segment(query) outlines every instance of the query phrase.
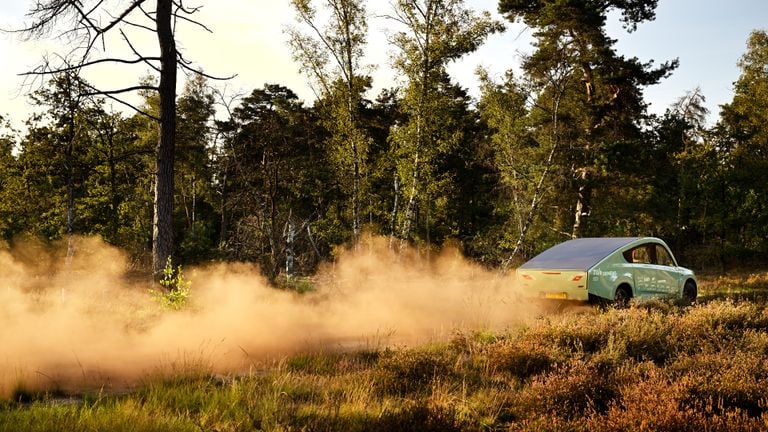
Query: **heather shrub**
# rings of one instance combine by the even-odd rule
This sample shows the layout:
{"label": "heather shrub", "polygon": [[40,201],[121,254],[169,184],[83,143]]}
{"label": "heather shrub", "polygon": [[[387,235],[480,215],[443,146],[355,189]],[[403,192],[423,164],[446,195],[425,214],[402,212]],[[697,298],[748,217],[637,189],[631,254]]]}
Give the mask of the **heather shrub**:
{"label": "heather shrub", "polygon": [[544,431],[551,432],[580,432],[585,430],[579,421],[570,420],[546,414],[539,414],[532,417],[511,424],[507,430],[510,432],[540,432]]}
{"label": "heather shrub", "polygon": [[523,334],[520,338],[536,340],[543,345],[552,345],[571,353],[594,353],[606,344],[611,331],[615,326],[615,322],[617,318],[615,311],[610,311],[602,316],[597,309],[582,314],[557,317],[552,321],[547,320],[540,322],[538,326]]}
{"label": "heather shrub", "polygon": [[[593,308],[549,315],[529,323],[529,327],[497,334],[490,331],[459,333],[446,343],[413,348],[340,350],[301,353],[267,364],[255,374],[244,376],[215,376],[207,362],[193,362],[146,379],[141,388],[119,396],[100,395],[69,406],[53,406],[54,394],[28,392],[0,405],[0,430],[207,430],[230,431],[260,430],[375,431],[476,431],[485,430],[611,432],[626,431],[768,431],[768,321],[765,302],[714,300],[684,307],[669,301],[638,302],[625,309]],[[120,428],[123,421],[134,422],[137,428]]]}
{"label": "heather shrub", "polygon": [[391,351],[382,356],[376,366],[379,388],[386,394],[406,395],[417,393],[424,393],[428,391],[433,380],[437,379],[444,380],[450,380],[456,376],[456,371],[454,367],[456,360],[449,349],[443,348],[435,349],[420,349]]}
{"label": "heather shrub", "polygon": [[568,356],[557,347],[547,346],[542,342],[527,337],[521,340],[509,341],[494,344],[488,348],[487,356],[489,365],[491,369],[523,380],[535,375],[552,370],[558,364],[563,362]]}
{"label": "heather shrub", "polygon": [[670,367],[670,372],[680,375],[689,383],[686,400],[695,405],[710,403],[714,404],[718,411],[737,410],[745,412],[751,416],[758,416],[768,412],[768,361],[764,356],[741,352],[733,353],[705,354],[680,358],[675,364]]}
{"label": "heather shrub", "polygon": [[611,343],[626,354],[629,358],[639,361],[649,360],[657,363],[664,363],[674,354],[674,346],[669,342],[670,330],[669,325],[670,317],[658,311],[637,308],[633,308],[624,312],[626,316],[611,332],[612,339]]}
{"label": "heather shrub", "polygon": [[745,331],[741,340],[741,350],[761,356],[768,356],[768,332],[750,329]]}
{"label": "heather shrub", "polygon": [[616,395],[618,390],[613,378],[613,374],[598,370],[595,366],[582,360],[573,360],[567,364],[560,367],[549,373],[537,376],[532,379],[529,385],[520,390],[516,398],[515,408],[519,417],[526,418],[544,413],[565,418],[574,418],[584,416],[591,412],[601,412],[605,410]]}
{"label": "heather shrub", "polygon": [[460,424],[457,423],[455,412],[444,407],[430,405],[424,402],[414,402],[406,404],[403,409],[396,411],[389,411],[382,413],[370,427],[364,430],[386,432],[390,431],[417,432],[450,432],[463,430]]}
{"label": "heather shrub", "polygon": [[738,302],[717,300],[691,308],[674,320],[670,336],[675,338],[674,342],[681,354],[716,353],[737,348],[745,343],[744,337],[753,331],[762,332],[768,329],[768,314],[763,306],[749,302]]}
{"label": "heather shrub", "polygon": [[764,430],[768,417],[757,418],[751,417],[743,410],[723,407],[718,401],[710,399],[699,399],[693,400],[689,398],[692,382],[687,378],[670,379],[662,369],[653,367],[649,371],[636,375],[636,379],[621,386],[617,397],[604,412],[592,412],[582,420],[583,430],[597,432],[642,431],[646,432],[663,431],[697,432],[702,431],[747,431]]}

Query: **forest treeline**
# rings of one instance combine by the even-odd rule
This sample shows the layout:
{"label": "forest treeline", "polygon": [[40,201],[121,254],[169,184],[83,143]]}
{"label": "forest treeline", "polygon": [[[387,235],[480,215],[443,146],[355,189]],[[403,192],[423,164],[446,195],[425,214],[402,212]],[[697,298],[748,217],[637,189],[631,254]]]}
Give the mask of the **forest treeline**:
{"label": "forest treeline", "polygon": [[[445,70],[452,62],[476,50],[491,33],[503,31],[503,24],[466,8],[461,0],[394,0],[391,18],[400,29],[390,37],[400,86],[370,96],[373,84],[362,61],[367,31],[364,0],[293,1],[300,24],[291,30],[289,45],[319,96],[310,106],[281,84],[266,84],[239,98],[227,98],[219,84],[202,74],[190,75],[176,101],[173,188],[173,255],[180,263],[226,260],[257,262],[269,278],[311,273],[321,261],[332,259],[336,247],[354,245],[366,231],[389,238],[392,249],[414,244],[423,252],[450,242],[460,246],[465,255],[488,266],[513,266],[547,247],[573,237],[654,235],[666,239],[687,266],[718,269],[765,263],[768,234],[768,32],[755,30],[749,37],[732,99],[710,123],[702,91],[692,88],[662,115],[649,114],[642,90],[674,73],[677,61],[655,64],[618,54],[604,28],[608,12],[615,10],[628,31],[655,17],[655,0],[565,2],[500,0],[499,12],[511,22],[523,22],[532,29],[535,43],[517,75],[510,72],[499,81],[480,69],[481,95],[477,102]],[[154,185],[160,96],[151,90],[158,79],[147,75],[138,113],[128,114],[118,111],[72,68],[46,75],[47,83],[29,97],[37,112],[27,119],[24,135],[12,130],[6,116],[0,138],[0,233],[9,245],[24,235],[51,241],[73,234],[97,235],[130,253],[137,268],[149,268],[152,254]],[[331,6],[328,16],[316,13],[315,2]]]}

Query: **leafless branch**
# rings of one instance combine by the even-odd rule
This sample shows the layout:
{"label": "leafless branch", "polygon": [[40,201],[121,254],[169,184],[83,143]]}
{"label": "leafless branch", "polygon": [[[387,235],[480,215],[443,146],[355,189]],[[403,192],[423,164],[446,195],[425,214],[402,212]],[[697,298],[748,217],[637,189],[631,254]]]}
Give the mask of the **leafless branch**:
{"label": "leafless branch", "polygon": [[178,15],[178,18],[182,20],[192,24],[198,26],[209,33],[213,33],[213,32],[210,28],[199,22],[191,19],[182,15]]}
{"label": "leafless branch", "polygon": [[116,58],[108,58],[96,60],[76,65],[53,69],[47,69],[35,70],[19,74],[20,76],[35,75],[53,75],[58,73],[75,71],[88,66],[105,63],[137,64],[149,60],[159,60],[159,58],[151,57],[146,58],[139,58],[131,60]]}
{"label": "leafless branch", "polygon": [[204,72],[200,69],[196,69],[188,65],[183,63],[179,63],[179,65],[182,69],[191,73],[199,75],[204,77],[208,79],[219,81],[227,81],[235,78],[238,75],[236,74],[226,77],[219,77],[208,74]]}
{"label": "leafless branch", "polygon": [[[111,3],[106,0],[83,1],[79,0],[35,0],[28,16],[32,21],[23,28],[11,32],[20,33],[29,38],[49,35],[55,31],[58,38],[66,38],[72,48],[66,56],[54,54],[52,58],[44,57],[42,63],[32,70],[19,75],[30,78],[25,82],[25,86],[35,85],[36,77],[43,77],[65,72],[78,72],[86,67],[104,64],[134,65],[143,63],[157,73],[161,72],[159,64],[160,56],[143,56],[129,38],[125,28],[134,28],[153,33],[157,31],[144,21],[145,18],[151,22],[156,21],[157,14],[155,10],[147,9],[148,2],[144,0],[127,0],[123,2],[124,7],[112,15],[107,9]],[[116,28],[135,58],[101,58],[94,60],[90,59],[98,48],[106,52],[106,33],[114,33]],[[89,86],[89,91],[82,96],[99,95],[113,100],[157,121],[156,117],[117,97],[118,94],[142,90],[158,91],[155,86],[139,85],[113,90],[102,90]],[[188,16],[201,10],[202,6],[192,7],[185,5],[183,0],[172,0],[175,7],[174,19],[190,23],[209,32],[213,30]],[[237,76],[218,77],[203,72],[200,68],[196,68],[177,51],[178,65],[186,73],[192,73],[217,81],[229,80]],[[106,20],[101,22],[100,13]],[[58,27],[65,28],[59,32]]]}
{"label": "leafless branch", "polygon": [[129,26],[152,32],[156,31],[155,30],[148,26],[141,24],[136,23],[126,20],[125,19],[124,23]]}
{"label": "leafless branch", "polygon": [[140,11],[142,12],[144,16],[154,22],[155,18],[153,15],[157,15],[155,11],[149,11],[149,12],[144,9],[143,6],[139,6]]}
{"label": "leafless branch", "polygon": [[[154,86],[144,85],[139,85],[137,86],[132,86],[124,88],[112,90],[100,90],[96,89],[92,92],[88,92],[81,94],[84,96],[98,95],[102,95],[106,96],[131,92],[143,90],[158,91],[158,87]],[[89,86],[90,88],[94,87]]]}
{"label": "leafless branch", "polygon": [[177,50],[178,65],[182,68],[182,70],[196,74],[212,80],[221,81],[226,81],[235,78],[238,74],[234,74],[228,77],[219,77],[210,75],[205,73],[200,69],[196,69],[192,67],[192,62],[185,59],[180,51]]}
{"label": "leafless branch", "polygon": [[[92,86],[86,84],[87,87],[96,90],[91,94],[96,95],[102,95],[106,97],[111,100],[123,105],[144,116],[158,122],[161,120],[158,117],[147,112],[132,104],[117,97],[112,94],[110,94],[99,91]],[[151,89],[156,90],[156,87]]]}
{"label": "leafless branch", "polygon": [[143,60],[144,63],[157,72],[160,73],[160,68],[151,63],[151,61],[160,61],[160,57],[146,57],[141,55],[135,48],[125,33],[121,29],[120,31],[121,35],[126,43],[134,54],[140,59]]}
{"label": "leafless branch", "polygon": [[191,15],[196,13],[202,9],[202,6],[189,7],[185,7],[183,4],[183,0],[178,0],[180,1],[173,1],[172,3],[177,7],[177,11],[180,11],[186,14]]}
{"label": "leafless branch", "polygon": [[127,7],[122,14],[121,14],[109,24],[105,28],[99,29],[99,33],[103,34],[107,32],[121,22],[135,9],[140,7],[145,0],[134,0],[134,2]]}
{"label": "leafless branch", "polygon": [[245,96],[245,92],[241,90],[236,92],[232,94],[228,94],[228,90],[226,84],[225,84],[223,88],[219,88],[215,87],[212,88],[214,96],[219,99],[218,105],[222,106],[226,111],[229,119],[233,118],[233,108],[234,104]]}

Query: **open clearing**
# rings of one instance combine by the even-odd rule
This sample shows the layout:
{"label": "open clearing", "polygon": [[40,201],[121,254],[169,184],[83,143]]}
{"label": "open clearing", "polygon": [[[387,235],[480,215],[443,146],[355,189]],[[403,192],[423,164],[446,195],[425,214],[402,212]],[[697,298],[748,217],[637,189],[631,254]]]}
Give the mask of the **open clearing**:
{"label": "open clearing", "polygon": [[514,330],[457,332],[450,338],[413,347],[390,347],[374,344],[350,351],[325,347],[257,363],[249,373],[226,375],[212,373],[203,361],[190,361],[145,377],[132,389],[114,394],[96,389],[73,394],[54,388],[37,392],[18,386],[10,399],[0,403],[0,429],[9,431],[92,430],[139,431],[362,430],[527,430],[597,431],[654,430],[698,431],[703,430],[750,431],[768,428],[768,297],[765,274],[702,278],[702,301],[690,308],[667,302],[648,302],[624,310],[592,308],[541,316]]}

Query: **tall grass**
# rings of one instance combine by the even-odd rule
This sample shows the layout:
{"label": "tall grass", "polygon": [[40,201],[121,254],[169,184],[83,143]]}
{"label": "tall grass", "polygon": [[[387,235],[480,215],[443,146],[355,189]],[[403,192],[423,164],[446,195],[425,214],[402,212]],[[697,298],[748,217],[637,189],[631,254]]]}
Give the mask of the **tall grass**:
{"label": "tall grass", "polygon": [[688,307],[664,302],[649,302],[622,310],[597,308],[576,314],[547,315],[526,328],[508,333],[458,333],[450,341],[417,348],[305,353],[286,358],[256,372],[240,376],[216,377],[203,370],[179,371],[177,375],[148,378],[143,387],[124,395],[79,395],[76,404],[52,394],[22,395],[0,403],[0,431],[110,430],[119,431],[333,431],[457,431],[496,430],[525,431],[745,431],[768,430],[768,311],[764,302],[724,299]]}

